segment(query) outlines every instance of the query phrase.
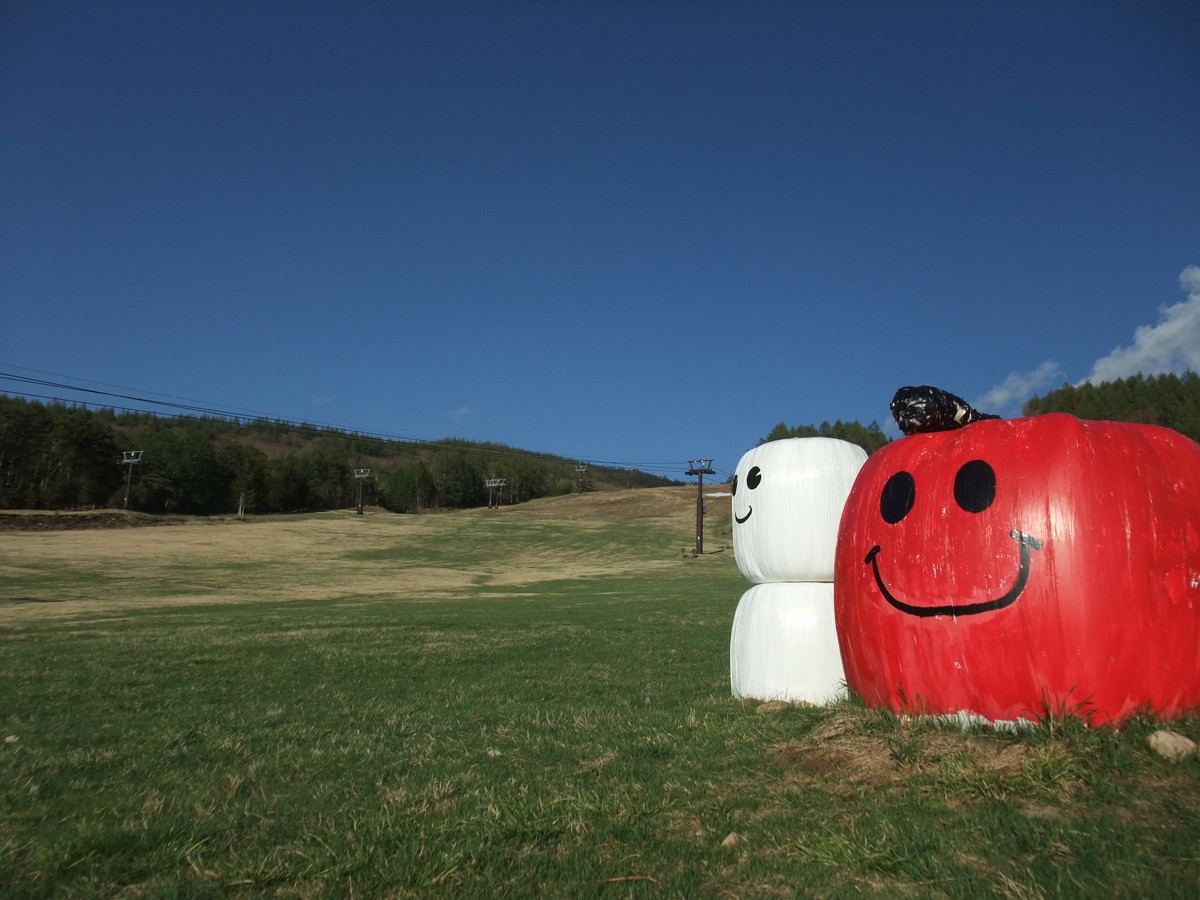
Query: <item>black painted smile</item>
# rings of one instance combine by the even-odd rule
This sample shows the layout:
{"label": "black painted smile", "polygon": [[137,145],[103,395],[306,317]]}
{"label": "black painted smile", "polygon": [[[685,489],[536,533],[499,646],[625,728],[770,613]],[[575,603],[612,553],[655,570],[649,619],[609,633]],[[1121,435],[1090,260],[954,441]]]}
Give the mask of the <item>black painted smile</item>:
{"label": "black painted smile", "polygon": [[752,505],[748,510],[745,516],[739,517],[735,515],[735,522],[738,524],[743,524],[751,515],[753,511]]}
{"label": "black painted smile", "polygon": [[864,561],[872,566],[876,583],[884,599],[895,608],[907,614],[922,617],[945,615],[957,617],[982,613],[1002,609],[1014,603],[1022,592],[1028,581],[1031,565],[1030,548],[1041,551],[1043,542],[1033,536],[1014,529],[1009,535],[1020,544],[1020,565],[1016,579],[1011,589],[1002,596],[993,600],[959,606],[949,605],[929,607],[907,604],[893,597],[885,586],[881,577],[877,560],[881,548],[878,544],[868,553]]}

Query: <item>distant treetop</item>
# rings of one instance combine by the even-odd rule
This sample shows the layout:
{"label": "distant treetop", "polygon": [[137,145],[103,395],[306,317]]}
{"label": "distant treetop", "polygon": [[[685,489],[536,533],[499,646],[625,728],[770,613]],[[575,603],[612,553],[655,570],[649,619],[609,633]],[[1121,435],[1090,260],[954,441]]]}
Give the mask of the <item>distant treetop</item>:
{"label": "distant treetop", "polygon": [[1033,397],[1023,407],[1024,416],[1063,411],[1084,419],[1123,421],[1157,425],[1171,428],[1195,440],[1200,440],[1200,376],[1189,370],[1182,375],[1166,374],[1147,376],[1140,374],[1127,378],[1098,384],[1084,383],[1077,385],[1066,384],[1042,397]]}
{"label": "distant treetop", "polygon": [[[1189,370],[1183,374],[1138,375],[1099,384],[1065,385],[1041,397],[1036,396],[1027,401],[1021,414],[1027,416],[1056,412],[1068,413],[1083,419],[1133,422],[1168,427],[1200,442],[1200,375]],[[844,422],[840,420],[830,424],[790,426],[780,421],[759,443],[797,437],[833,437],[857,444],[870,454],[887,444],[889,440],[877,422],[865,426],[858,422]]]}
{"label": "distant treetop", "polygon": [[778,423],[765,438],[760,439],[759,444],[771,441],[799,437],[828,437],[835,438],[859,445],[869,454],[889,443],[877,421],[865,426],[856,421],[846,422],[839,420],[831,424],[827,421],[817,426],[810,425],[790,426],[783,422]]}

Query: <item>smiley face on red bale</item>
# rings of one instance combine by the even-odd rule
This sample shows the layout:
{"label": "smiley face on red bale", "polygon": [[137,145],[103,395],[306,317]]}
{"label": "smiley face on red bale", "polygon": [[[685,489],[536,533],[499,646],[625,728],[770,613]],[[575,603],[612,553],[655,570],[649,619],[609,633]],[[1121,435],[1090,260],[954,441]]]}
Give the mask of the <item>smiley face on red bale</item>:
{"label": "smiley face on red bale", "polygon": [[847,682],[868,704],[908,712],[951,714],[966,711],[994,720],[1033,719],[1049,711],[1073,711],[1096,722],[1120,721],[1142,710],[1169,717],[1200,706],[1200,445],[1170,429],[1052,414],[1024,419],[979,421],[958,430],[910,435],[882,448],[867,460],[851,491],[841,519],[835,564],[835,610]]}

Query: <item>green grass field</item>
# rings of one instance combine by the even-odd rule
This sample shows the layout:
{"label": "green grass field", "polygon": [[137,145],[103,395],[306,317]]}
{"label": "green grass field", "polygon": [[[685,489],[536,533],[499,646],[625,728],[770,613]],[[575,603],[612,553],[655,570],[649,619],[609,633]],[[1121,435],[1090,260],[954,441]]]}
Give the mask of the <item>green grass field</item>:
{"label": "green grass field", "polygon": [[[1146,747],[1153,723],[1134,722],[1117,734],[1057,720],[1016,736],[904,721],[854,704],[764,712],[729,697],[727,640],[743,582],[715,518],[701,560],[680,558],[692,532],[687,511],[625,517],[613,502],[595,516],[579,514],[581,498],[560,498],[537,508],[413,517],[340,514],[86,532],[0,533],[0,893],[15,897],[839,897],[1094,897],[1194,896],[1200,881],[1200,762],[1166,762]],[[1196,739],[1200,723],[1190,719],[1171,726]]]}

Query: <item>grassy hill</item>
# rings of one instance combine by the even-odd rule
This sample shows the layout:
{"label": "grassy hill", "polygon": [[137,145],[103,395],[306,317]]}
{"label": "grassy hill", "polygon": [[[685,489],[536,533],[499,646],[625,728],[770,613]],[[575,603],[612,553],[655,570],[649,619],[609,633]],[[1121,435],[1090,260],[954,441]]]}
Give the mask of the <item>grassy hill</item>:
{"label": "grassy hill", "polygon": [[[1186,896],[1194,889],[1200,833],[1200,762],[1168,762],[1147,747],[1155,723],[1133,721],[1118,733],[1057,719],[1020,734],[951,729],[865,709],[851,701],[827,709],[739,703],[729,696],[728,645],[733,612],[746,585],[728,548],[727,498],[710,497],[705,555],[691,560],[678,552],[693,538],[695,490],[682,487],[543,498],[513,507],[399,517],[374,510],[260,517],[177,519],[173,527],[23,531],[0,534],[0,882],[12,897],[71,897],[735,897],[867,895],[885,897]],[[1196,738],[1200,723],[1192,718],[1171,726]]]}

